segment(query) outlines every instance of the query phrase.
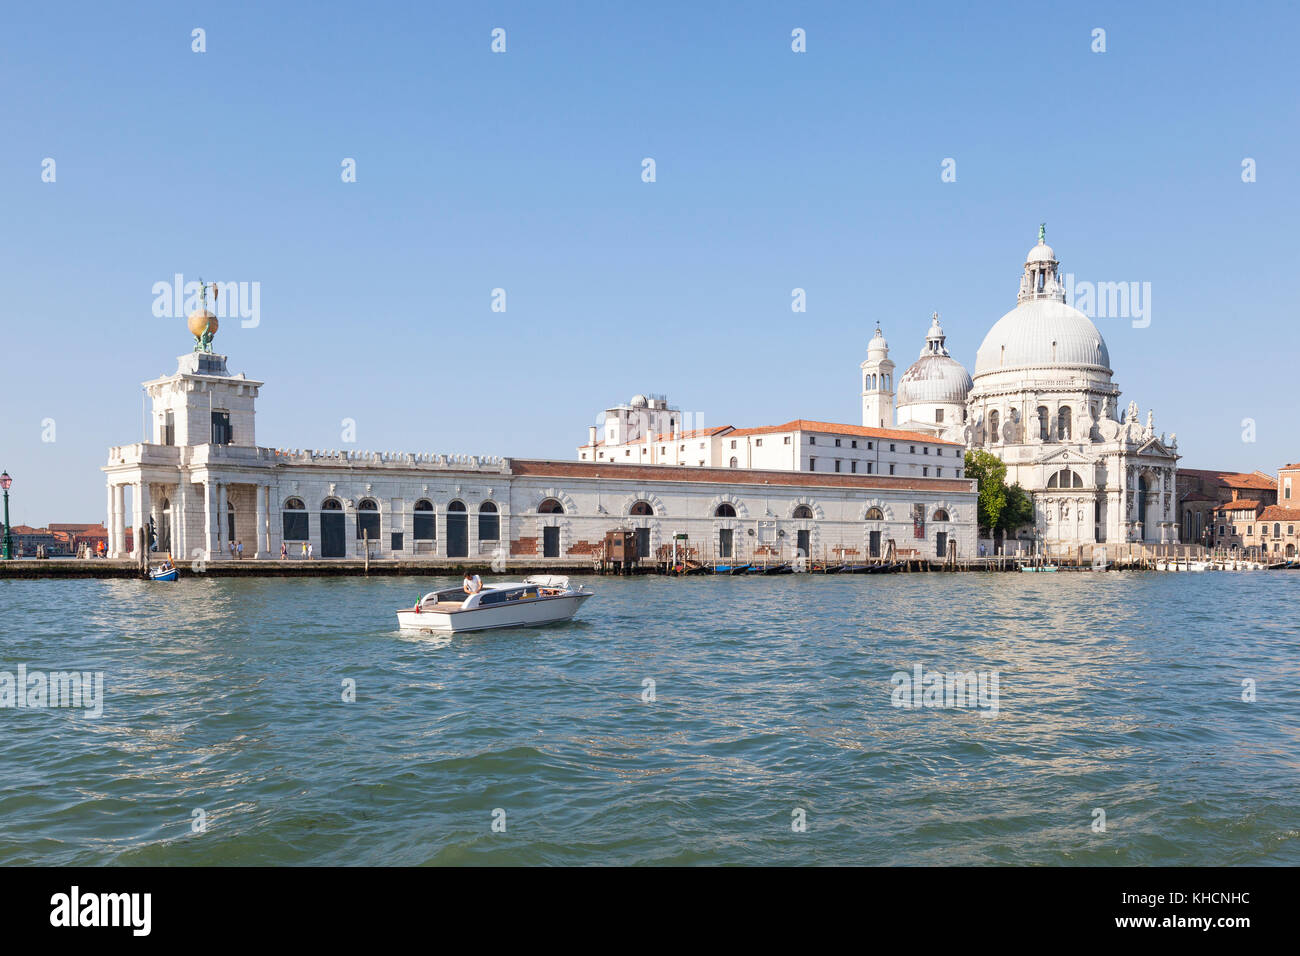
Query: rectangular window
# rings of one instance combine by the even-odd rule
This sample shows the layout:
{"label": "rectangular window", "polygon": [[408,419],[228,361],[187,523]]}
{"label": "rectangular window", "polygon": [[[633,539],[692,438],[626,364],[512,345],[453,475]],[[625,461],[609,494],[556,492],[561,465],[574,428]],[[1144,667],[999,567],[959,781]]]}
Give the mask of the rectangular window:
{"label": "rectangular window", "polygon": [[175,422],[174,411],[168,410],[165,414],[163,427],[162,444],[170,446],[175,444]]}
{"label": "rectangular window", "polygon": [[811,445],[815,445],[816,443],[816,436],[810,436],[809,439],[809,444]]}
{"label": "rectangular window", "polygon": [[834,472],[839,473],[841,470],[841,460],[836,459],[835,462]]}
{"label": "rectangular window", "polygon": [[942,468],[936,467],[936,477],[941,477],[942,475]]}
{"label": "rectangular window", "polygon": [[924,446],[923,448],[923,452],[925,455],[929,455],[930,451],[930,450],[929,446]]}
{"label": "rectangular window", "polygon": [[835,438],[835,447],[841,447],[841,439],[837,438],[836,440]]}
{"label": "rectangular window", "polygon": [[894,463],[889,463],[889,474],[891,475],[895,474],[895,467]]}
{"label": "rectangular window", "polygon": [[[755,445],[758,446],[762,446],[762,440],[763,439],[759,438],[755,440]],[[787,442],[788,444],[788,439]]]}
{"label": "rectangular window", "polygon": [[391,532],[391,550],[395,552],[400,552],[403,548],[403,532]]}
{"label": "rectangular window", "polygon": [[936,409],[935,416],[935,423],[942,423],[944,420],[944,410],[940,408]]}
{"label": "rectangular window", "polygon": [[896,446],[893,442],[889,446],[889,451],[891,452],[895,452],[896,450]]}
{"label": "rectangular window", "polygon": [[784,439],[784,444],[787,445],[791,444],[791,440],[790,436],[786,436]]}
{"label": "rectangular window", "polygon": [[227,445],[232,443],[232,436],[229,411],[218,411],[214,410],[211,414],[212,444]]}
{"label": "rectangular window", "polygon": [[910,445],[909,448],[909,453],[914,455],[915,453],[915,445]]}
{"label": "rectangular window", "polygon": [[809,471],[815,471],[815,466],[816,458],[812,456],[809,460]]}
{"label": "rectangular window", "polygon": [[870,474],[874,473],[873,468],[873,463],[869,461],[867,463],[867,473]]}
{"label": "rectangular window", "polygon": [[867,443],[867,449],[869,450],[873,449],[873,442],[869,441]]}
{"label": "rectangular window", "polygon": [[857,442],[856,440],[851,440],[851,448],[856,448],[858,447]]}
{"label": "rectangular window", "polygon": [[851,473],[857,473],[857,461],[851,461]]}
{"label": "rectangular window", "polygon": [[923,476],[924,476],[928,477],[929,473],[929,469],[928,466],[924,466],[923,469]]}
{"label": "rectangular window", "polygon": [[737,441],[735,440],[731,440],[730,444],[730,448],[732,449],[736,449],[737,447]]}
{"label": "rectangular window", "polygon": [[436,525],[435,514],[431,511],[416,511],[413,516],[413,537],[415,541],[434,540],[436,535]]}

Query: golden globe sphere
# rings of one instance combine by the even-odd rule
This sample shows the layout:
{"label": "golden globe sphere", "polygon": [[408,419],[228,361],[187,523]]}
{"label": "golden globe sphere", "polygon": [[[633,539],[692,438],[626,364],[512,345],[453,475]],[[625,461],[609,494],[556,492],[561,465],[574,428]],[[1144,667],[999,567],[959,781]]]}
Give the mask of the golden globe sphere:
{"label": "golden globe sphere", "polygon": [[219,326],[217,318],[211,311],[200,309],[194,311],[188,316],[187,323],[189,331],[197,338],[202,336],[206,331],[215,335]]}

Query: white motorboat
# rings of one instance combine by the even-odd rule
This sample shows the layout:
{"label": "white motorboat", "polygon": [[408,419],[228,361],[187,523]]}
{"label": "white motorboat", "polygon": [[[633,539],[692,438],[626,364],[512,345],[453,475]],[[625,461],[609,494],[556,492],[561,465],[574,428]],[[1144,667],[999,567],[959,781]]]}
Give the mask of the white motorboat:
{"label": "white motorboat", "polygon": [[571,586],[568,577],[550,575],[534,575],[521,582],[485,584],[478,593],[468,594],[459,586],[428,592],[415,606],[396,611],[401,629],[444,634],[512,627],[541,625],[571,620],[593,592],[582,586]]}

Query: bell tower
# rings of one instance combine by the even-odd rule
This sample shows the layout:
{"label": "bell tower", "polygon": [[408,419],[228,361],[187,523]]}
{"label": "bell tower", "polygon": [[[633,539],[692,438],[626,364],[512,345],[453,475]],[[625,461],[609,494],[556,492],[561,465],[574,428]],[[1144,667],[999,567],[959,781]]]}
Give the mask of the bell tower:
{"label": "bell tower", "polygon": [[867,359],[861,363],[862,403],[863,425],[867,427],[894,428],[894,387],[893,374],[895,366],[888,356],[888,345],[878,324],[873,337],[869,342]]}

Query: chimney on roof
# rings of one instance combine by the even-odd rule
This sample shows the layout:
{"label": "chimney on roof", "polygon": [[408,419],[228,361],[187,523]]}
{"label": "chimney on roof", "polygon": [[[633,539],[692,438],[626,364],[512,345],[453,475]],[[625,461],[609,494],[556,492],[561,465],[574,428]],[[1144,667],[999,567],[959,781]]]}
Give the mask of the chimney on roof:
{"label": "chimney on roof", "polygon": [[589,446],[594,447],[597,441],[597,426],[591,425],[589,428]]}

